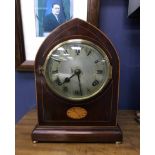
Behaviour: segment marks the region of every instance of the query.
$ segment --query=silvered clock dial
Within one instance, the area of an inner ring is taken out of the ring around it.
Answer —
[[[101,49],[96,45],[89,41],[78,39],[71,39],[59,44],[51,50],[47,57],[47,58],[44,65],[44,75],[48,85],[50,89],[60,96],[71,100],[82,100],[87,99],[95,95],[101,91],[105,86],[108,82],[111,77],[111,66],[109,62],[109,60],[104,51]]]

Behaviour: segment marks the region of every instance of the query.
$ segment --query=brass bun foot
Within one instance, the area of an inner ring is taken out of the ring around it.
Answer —
[[[34,144],[38,143],[39,142],[34,140],[33,143]]]
[[[115,144],[122,144],[122,141],[116,141]]]

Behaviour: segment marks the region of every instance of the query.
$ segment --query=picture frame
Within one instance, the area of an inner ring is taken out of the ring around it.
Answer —
[[[22,19],[22,13],[21,0],[15,0],[15,24],[16,22],[15,29],[15,67],[17,71],[33,71],[34,69],[34,60],[27,60],[26,57],[25,40],[26,40],[24,34],[24,26],[30,26],[25,24],[24,23],[24,19]],[[87,21],[94,25],[94,26],[98,27],[98,23],[99,9],[99,4],[100,0],[87,0]]]

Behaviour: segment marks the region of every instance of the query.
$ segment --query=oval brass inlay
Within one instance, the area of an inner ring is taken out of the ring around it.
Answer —
[[[69,118],[76,119],[81,119],[86,117],[87,115],[87,110],[81,107],[71,107],[73,108],[69,108],[67,111],[67,115]]]

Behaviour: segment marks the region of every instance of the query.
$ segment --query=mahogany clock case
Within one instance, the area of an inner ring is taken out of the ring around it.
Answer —
[[[42,44],[37,54],[35,61],[35,71],[36,93],[37,101],[38,119],[38,123],[34,129],[32,133],[32,140],[35,141],[60,142],[111,142],[122,141],[122,133],[117,123],[118,93],[119,95],[119,60],[116,52],[112,44],[106,36],[98,29],[92,25],[86,22],[79,19],[73,19],[56,28],[46,39]],[[48,88],[45,78],[43,74],[43,66],[45,62],[46,58],[51,50],[60,43],[72,39],[81,39],[89,41],[100,47],[106,54],[109,59],[110,63],[112,67],[112,75],[111,79],[106,86],[100,93],[93,97],[89,99],[82,101],[73,101],[65,99],[57,95]],[[81,119],[72,119],[67,116],[67,110],[73,107],[80,107],[86,109],[87,113],[87,116]]]

